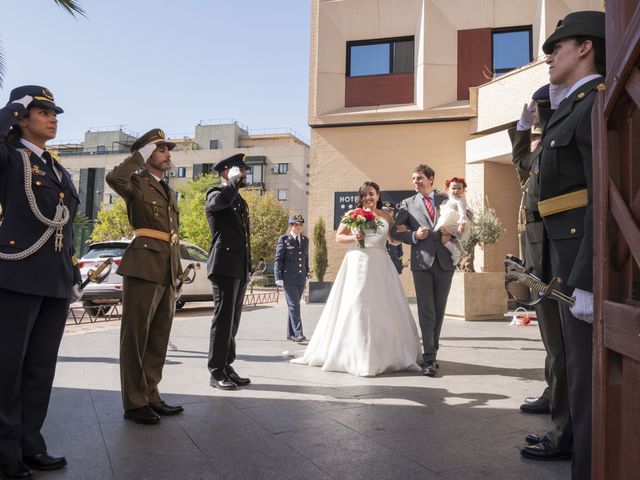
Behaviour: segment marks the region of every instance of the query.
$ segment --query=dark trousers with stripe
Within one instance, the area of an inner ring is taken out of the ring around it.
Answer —
[[[46,452],[47,448],[43,437],[40,431],[46,417],[55,371],[58,351],[65,327],[69,303],[67,299],[28,295],[0,288],[0,306],[2,310],[0,314],[0,464],[8,464],[20,460],[24,457]]]
[[[209,277],[212,284],[213,292],[214,309],[210,334],[210,343],[208,363],[208,368],[211,374],[218,374],[227,366],[232,364],[236,357],[236,346],[235,337],[238,331],[247,284],[247,279],[214,274]]]
[[[304,291],[305,285],[303,284],[289,284],[285,281],[283,289],[284,289],[285,296],[288,308],[287,337],[293,337],[302,336],[303,334],[300,307],[300,302]]]

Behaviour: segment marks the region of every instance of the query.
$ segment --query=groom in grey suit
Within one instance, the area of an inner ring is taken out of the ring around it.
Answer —
[[[411,268],[416,292],[419,321],[423,342],[423,359],[426,364],[422,374],[432,377],[436,375],[439,366],[436,361],[440,334],[445,312],[445,308],[455,268],[452,262],[451,253],[444,245],[451,240],[451,235],[445,232],[433,231],[438,218],[440,205],[448,200],[448,194],[433,190],[434,170],[426,165],[422,164],[413,169],[412,180],[416,195],[402,201],[397,212],[396,221],[391,236],[395,239],[411,245]]]

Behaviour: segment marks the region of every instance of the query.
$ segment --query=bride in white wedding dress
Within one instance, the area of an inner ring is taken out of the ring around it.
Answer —
[[[406,370],[421,370],[417,363],[421,359],[418,332],[395,267],[391,261],[385,245],[393,219],[391,215],[381,210],[380,189],[375,182],[365,182],[359,192],[360,201],[358,207],[370,209],[381,221],[377,231],[367,230],[363,233],[354,233],[345,225],[341,224],[336,235],[336,242],[354,245],[345,256],[320,319],[303,356],[290,361],[294,363],[318,366],[327,371],[345,372],[359,376],[374,376],[382,373]],[[365,248],[356,247],[356,241],[364,238]]]

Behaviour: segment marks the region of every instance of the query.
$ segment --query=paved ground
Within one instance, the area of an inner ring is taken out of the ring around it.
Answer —
[[[351,479],[569,479],[569,462],[543,463],[523,460],[518,453],[526,433],[547,431],[549,417],[520,414],[517,408],[523,398],[543,391],[543,349],[536,327],[509,327],[506,322],[469,322],[447,319],[444,325],[440,359],[442,377],[429,379],[409,372],[362,379],[347,374],[323,372],[317,368],[289,364],[281,353],[294,345],[284,340],[285,306],[256,307],[245,312],[239,334],[237,371],[252,378],[252,386],[236,392],[223,392],[209,388],[206,364],[210,310],[200,308],[183,310],[174,323],[173,340],[180,350],[169,354],[160,388],[167,402],[184,404],[185,414],[163,420],[158,426],[139,426],[123,420],[119,391],[118,348],[118,322],[68,327],[61,349],[55,385],[45,432],[51,452],[65,454],[70,464],[64,471],[37,474],[37,478],[58,479]],[[311,334],[323,305],[303,305],[303,317],[307,335]]]

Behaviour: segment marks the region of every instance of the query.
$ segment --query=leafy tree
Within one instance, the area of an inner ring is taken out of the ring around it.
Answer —
[[[326,229],[323,217],[319,217],[313,229],[314,256],[313,257],[313,268],[319,282],[323,282],[328,264],[328,257],[326,239]]]
[[[259,191],[255,190],[244,190],[242,195],[249,205],[251,233],[251,253],[255,264],[259,259],[264,257],[265,261],[274,261],[275,253],[275,247],[279,236],[286,232],[288,225],[288,214],[285,210],[280,202],[269,192],[265,192],[261,195]]]
[[[77,0],[54,0],[56,4],[65,10],[75,18],[76,14],[86,17],[86,13],[80,5]],[[3,85],[4,74],[5,70],[4,57],[1,47],[0,49],[0,87],[4,86]]]
[[[206,191],[212,186],[219,185],[220,179],[217,175],[205,174],[196,179],[179,184],[175,189],[182,195],[179,201],[180,215],[180,229],[181,238],[206,250],[208,249],[211,241],[211,235],[205,213]]]
[[[117,240],[123,237],[132,238],[133,234],[133,230],[129,222],[125,202],[120,198],[116,200],[111,208],[106,209],[104,203],[102,203],[96,219],[93,231],[90,238],[92,242],[111,240]]]

